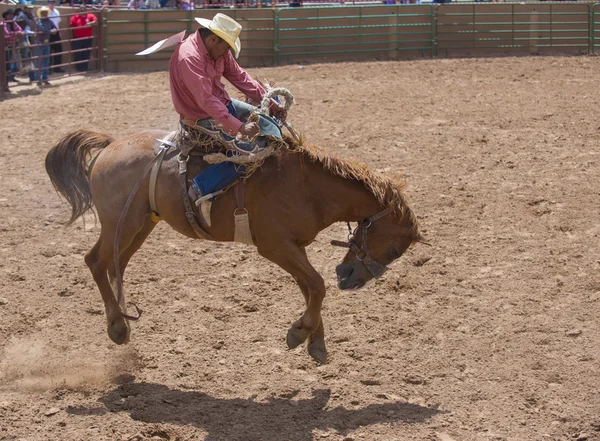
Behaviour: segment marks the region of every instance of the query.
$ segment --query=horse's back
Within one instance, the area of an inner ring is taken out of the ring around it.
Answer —
[[[156,155],[160,144],[159,140],[164,138],[169,132],[157,130],[150,130],[115,140],[98,154],[90,171],[90,186],[94,203],[100,215],[104,208],[112,207],[116,202],[121,206],[128,196],[130,192],[125,189],[132,189],[140,178],[146,167]],[[138,197],[147,199],[147,186],[142,185]]]

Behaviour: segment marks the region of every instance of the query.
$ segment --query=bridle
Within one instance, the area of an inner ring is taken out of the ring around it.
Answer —
[[[358,226],[354,231],[352,230],[349,221],[347,224],[349,231],[347,242],[332,240],[331,245],[348,248],[355,253],[357,259],[363,263],[363,264],[376,280],[377,279],[382,276],[389,268],[373,259],[367,243],[368,229],[372,224],[374,222],[392,213],[393,207],[389,207],[384,210],[368,218],[358,222]],[[356,244],[355,239],[357,230],[362,227],[362,235],[361,248]]]

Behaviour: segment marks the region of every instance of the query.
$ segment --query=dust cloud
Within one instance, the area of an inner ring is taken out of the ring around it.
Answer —
[[[75,389],[101,386],[113,381],[115,375],[122,375],[133,371],[138,361],[137,352],[131,347],[107,348],[80,348],[56,347],[40,336],[19,337],[13,337],[4,349],[0,358],[0,385],[14,390],[36,392],[57,389]]]

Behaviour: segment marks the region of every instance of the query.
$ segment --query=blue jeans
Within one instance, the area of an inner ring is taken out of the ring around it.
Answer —
[[[227,105],[229,113],[242,122],[245,123],[251,114],[256,111],[256,107],[241,101],[234,99],[232,99],[231,103]],[[261,135],[269,135],[282,138],[281,128],[270,118],[261,116],[259,123]],[[211,118],[196,121],[196,124],[200,126],[211,130],[215,130],[213,127],[213,122],[217,123]],[[224,133],[225,139],[231,139],[233,138]]]
[[[13,62],[13,49],[8,47],[5,50],[6,71],[7,75],[7,81],[14,81],[15,77],[15,75],[14,75],[17,71],[17,67],[15,62]]]
[[[36,47],[36,57],[35,64],[36,70],[40,71],[40,78],[34,78],[43,81],[47,81],[48,79],[49,68],[50,60],[50,45],[46,43]],[[36,74],[37,77],[37,71]]]
[[[193,179],[191,185],[197,195],[207,195],[223,189],[234,182],[245,173],[245,166],[229,162],[222,162],[209,166]],[[255,107],[238,100],[232,99],[232,103],[227,105],[229,113],[241,121],[246,122],[248,118],[256,109]],[[273,120],[269,118],[261,116],[258,123],[262,135],[271,135],[282,139],[281,130]],[[207,129],[214,130],[212,126],[212,119],[197,120],[196,124]],[[255,143],[260,147],[266,146],[266,136],[257,136]],[[235,139],[223,132],[223,137],[228,140]],[[243,143],[236,141],[237,145],[245,144],[249,147],[254,147],[249,143]],[[232,152],[228,152],[228,157]]]

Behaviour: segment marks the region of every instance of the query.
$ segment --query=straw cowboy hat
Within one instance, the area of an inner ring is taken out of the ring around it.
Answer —
[[[37,16],[41,18],[42,17],[42,13],[45,12],[49,14],[50,12],[50,11],[49,7],[45,6],[43,6],[37,10]]]
[[[216,35],[228,43],[234,51],[235,57],[238,58],[241,48],[241,44],[239,36],[243,27],[237,22],[225,14],[217,13],[212,20],[200,18],[195,18],[199,25],[210,30]]]

